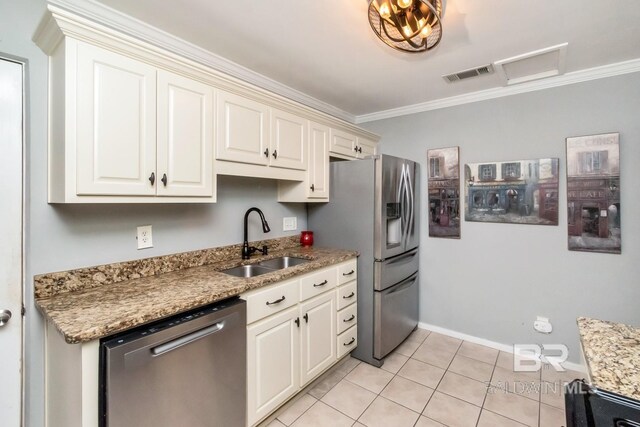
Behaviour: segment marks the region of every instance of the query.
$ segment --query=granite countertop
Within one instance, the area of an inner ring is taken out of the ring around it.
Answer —
[[[592,384],[598,388],[635,399],[640,399],[640,328],[623,324],[583,317],[577,319],[582,346],[589,371]]]
[[[355,257],[358,252],[326,248],[284,247],[270,252],[268,256],[253,256],[251,260],[240,260],[239,245],[219,249],[228,255],[229,248],[237,249],[233,257],[199,266],[177,269],[181,262],[164,270],[177,268],[171,272],[161,271],[146,276],[127,263],[121,263],[72,271],[36,276],[36,305],[48,320],[52,322],[70,344],[90,341],[169,316],[208,304]],[[286,255],[309,259],[310,262],[250,278],[241,278],[225,274],[219,271],[243,264],[253,263]],[[124,268],[129,268],[128,277],[140,277],[116,282],[112,280]],[[187,263],[196,255],[202,257],[202,250],[191,253],[174,255]],[[151,260],[166,266],[169,256]]]

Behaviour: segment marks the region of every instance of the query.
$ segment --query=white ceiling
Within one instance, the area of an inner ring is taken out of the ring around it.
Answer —
[[[449,0],[445,2],[442,42],[434,50],[421,54],[406,54],[391,49],[379,41],[368,26],[367,0],[100,0],[99,2],[125,13],[303,93],[357,116],[503,86],[497,74],[479,77],[452,84],[446,83],[441,76],[551,46],[567,42],[566,73],[640,58],[640,0],[542,0],[525,2],[521,0]]]

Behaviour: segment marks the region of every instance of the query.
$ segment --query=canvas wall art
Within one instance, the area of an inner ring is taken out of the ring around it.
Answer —
[[[459,156],[459,147],[451,147],[447,148],[427,150],[428,164],[429,235],[431,237],[454,238],[460,238],[460,179]]]
[[[620,178],[619,133],[567,138],[567,197],[568,219],[568,250],[612,253],[621,254]]]
[[[558,225],[558,171],[559,161],[556,157],[541,159],[497,162],[471,163],[465,165],[465,221],[545,225]]]

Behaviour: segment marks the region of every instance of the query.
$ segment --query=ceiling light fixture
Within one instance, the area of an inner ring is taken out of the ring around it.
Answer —
[[[369,0],[368,16],[371,27],[378,37],[389,46],[398,50],[411,53],[423,52],[434,48],[440,41],[442,37],[441,15],[442,11],[442,0]]]

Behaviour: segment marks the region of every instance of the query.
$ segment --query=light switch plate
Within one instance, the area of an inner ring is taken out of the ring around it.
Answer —
[[[141,226],[137,227],[137,248],[140,249],[150,248],[153,247],[152,232],[152,228],[151,224],[146,226]]]
[[[297,217],[284,217],[283,220],[283,231],[295,231],[297,228]]]

